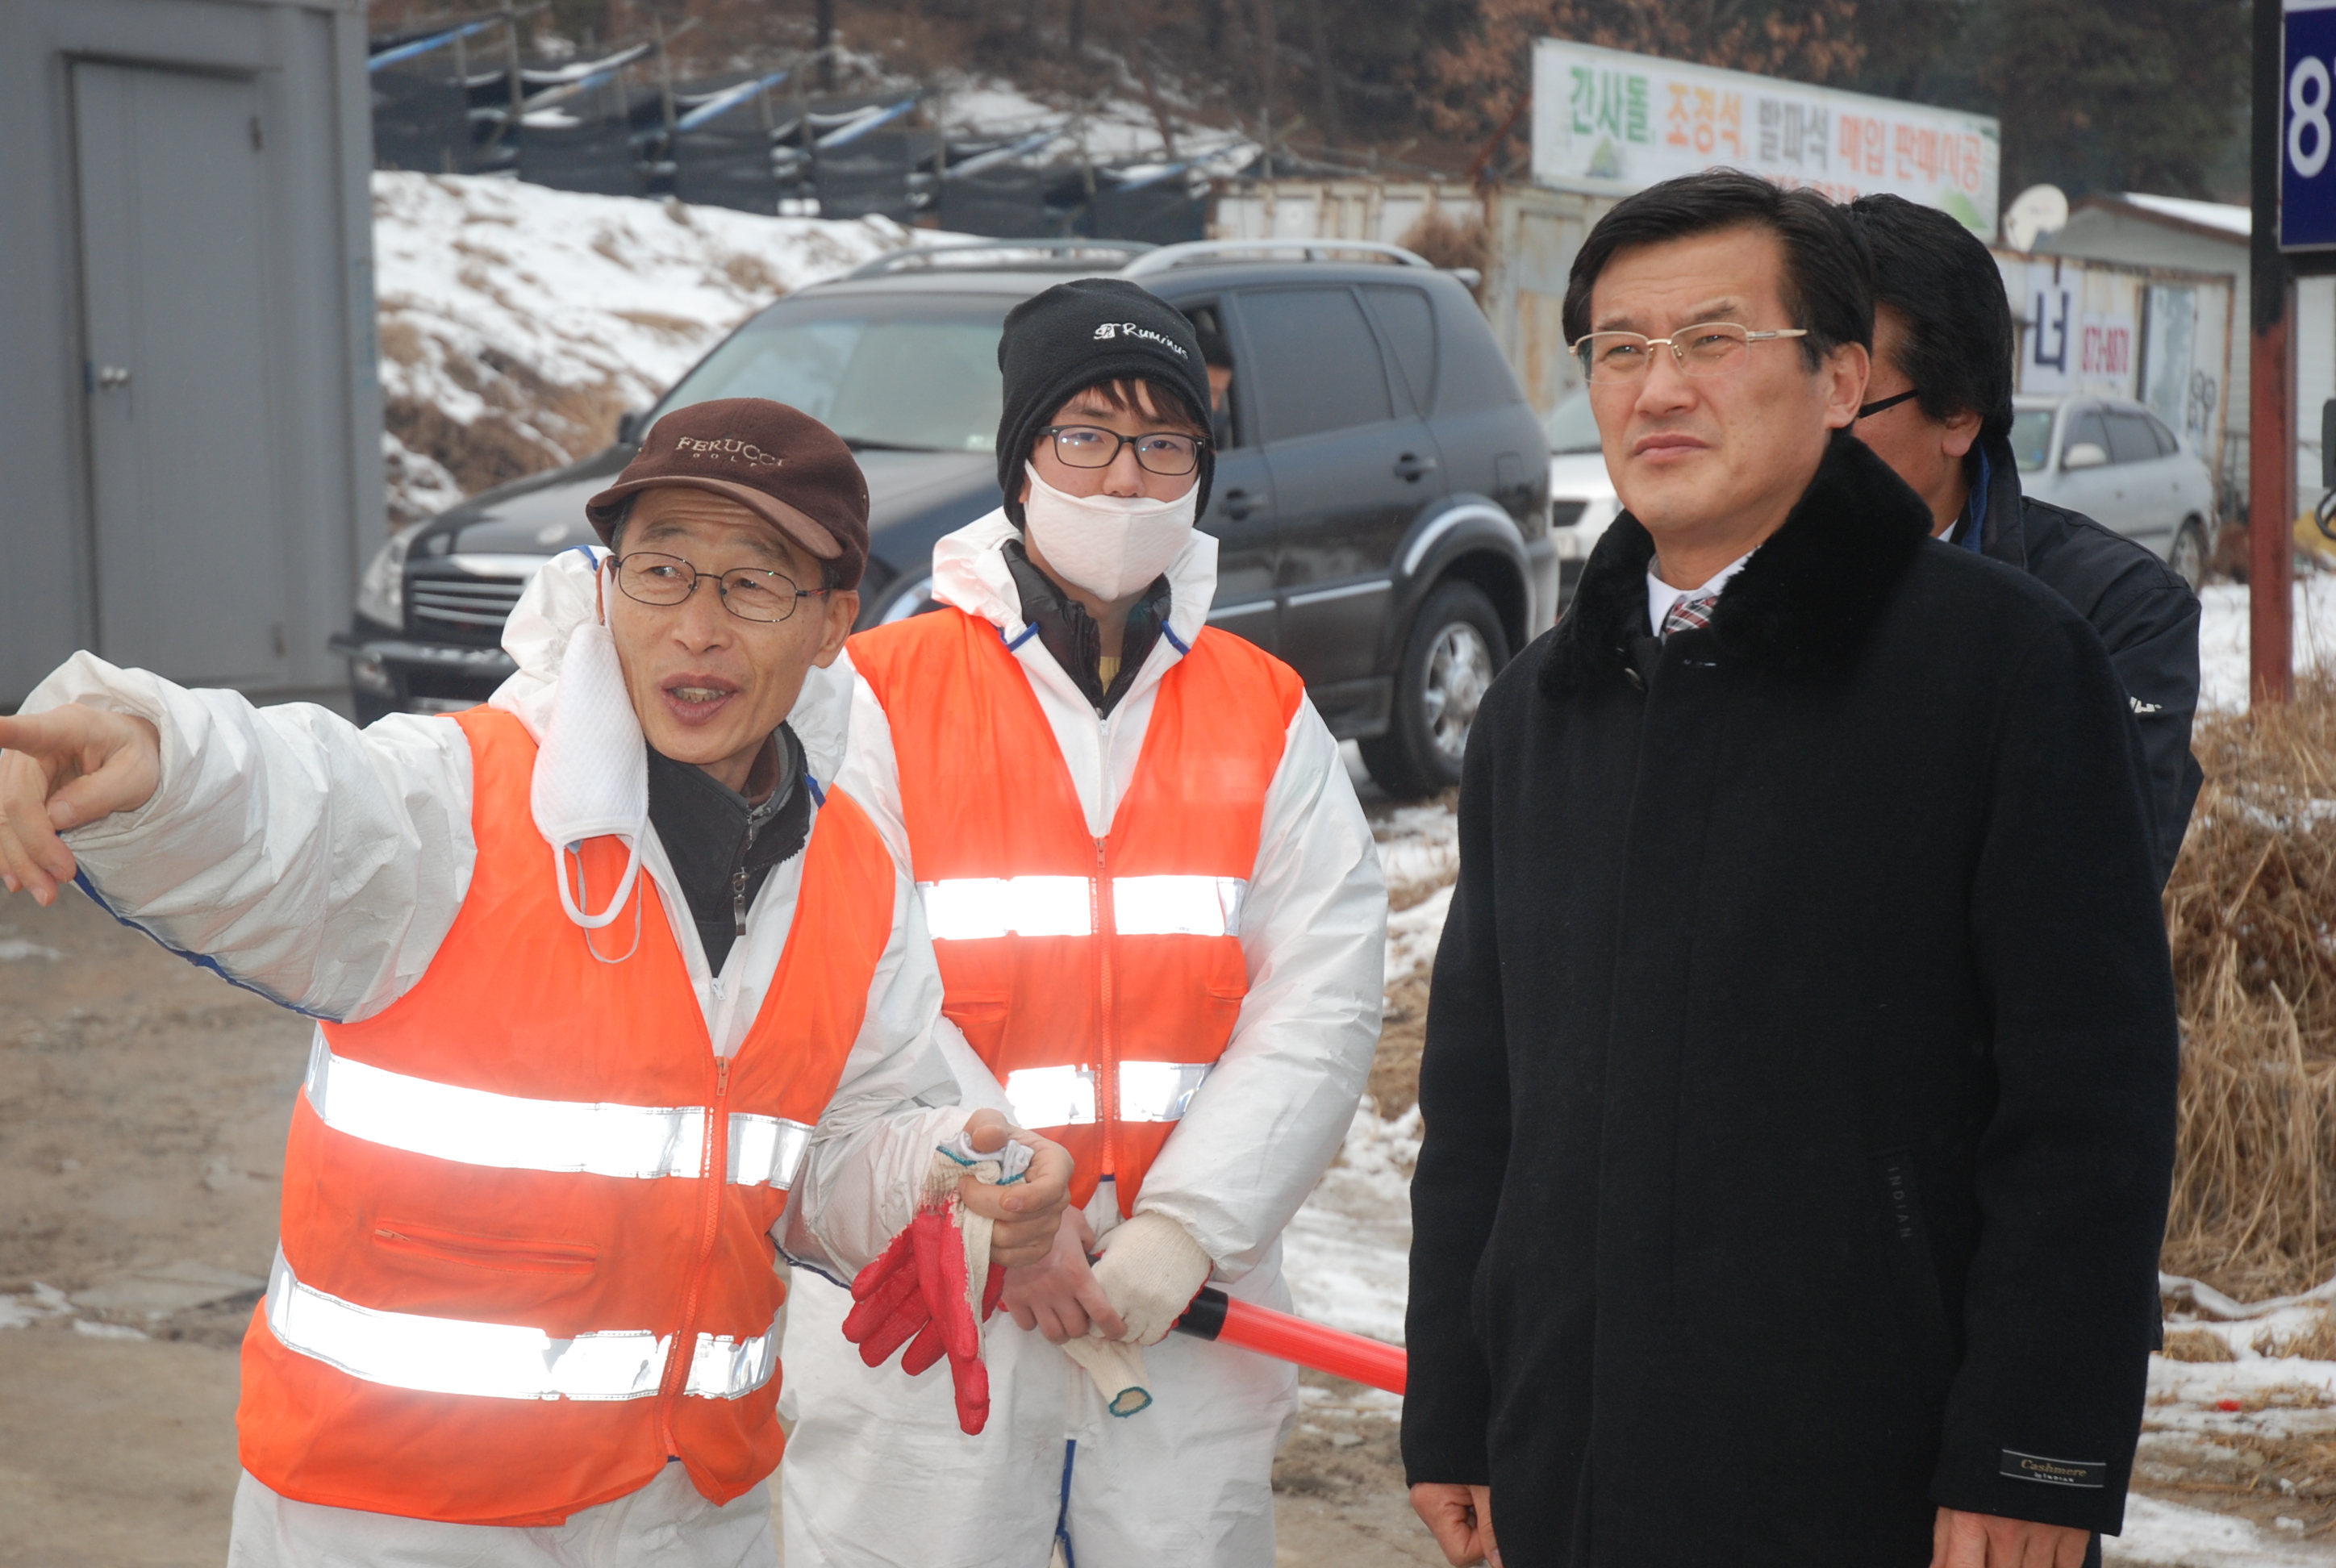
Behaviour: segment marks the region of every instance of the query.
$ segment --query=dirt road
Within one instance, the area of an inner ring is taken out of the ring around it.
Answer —
[[[12,898],[0,904],[0,1563],[9,1568],[214,1568],[224,1560],[229,1501],[237,1475],[233,1427],[239,1340],[274,1254],[282,1144],[309,1046],[307,1023],[185,963],[71,892],[51,911]],[[1283,1565],[1397,1568],[1442,1561],[1404,1504],[1391,1420],[1362,1413],[1322,1378],[1277,1472]]]

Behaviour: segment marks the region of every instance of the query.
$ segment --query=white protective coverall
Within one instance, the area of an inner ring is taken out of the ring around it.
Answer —
[[[280,1004],[332,1022],[377,1015],[418,983],[465,899],[473,862],[470,744],[451,717],[392,716],[362,731],[316,706],[254,706],[236,693],[181,688],[144,671],[119,669],[84,652],[54,672],[24,703],[27,714],[74,702],[149,718],[161,733],[161,785],[146,806],[67,833],[87,888],[120,919]],[[813,1139],[776,1238],[791,1258],[845,1274],[871,1261],[910,1219],[934,1147],[963,1126],[952,1057],[978,1061],[939,1009],[942,990],[917,901],[902,875],[896,881],[893,926],[862,1027]],[[550,1527],[510,1528],[415,1520],[287,1500],[246,1473],[236,1497],[230,1568],[397,1563],[398,1568],[610,1568],[652,1562],[675,1568],[775,1568],[767,1482],[717,1509],[672,1465],[642,1489]],[[559,676],[570,635],[595,622],[592,555],[565,552],[540,573],[508,621],[504,645],[521,667],[492,700],[521,718],[540,744],[574,766],[560,793],[611,821],[646,810],[638,722],[627,700],[562,704]],[[710,972],[688,907],[653,827],[642,824],[642,875],[654,879],[720,1054],[735,1053],[754,1019],[791,930],[804,860],[801,852],[770,872],[720,977]],[[791,718],[813,778],[833,780],[850,702],[849,671],[814,670]]]
[[[780,1475],[788,1568],[1045,1568],[1059,1534],[1067,1560],[1088,1568],[1265,1568],[1274,1561],[1270,1462],[1294,1416],[1296,1371],[1288,1364],[1173,1334],[1144,1351],[1153,1405],[1129,1418],[1109,1416],[1090,1378],[1039,1334],[1020,1329],[1001,1308],[984,1332],[993,1398],[987,1429],[976,1438],[959,1433],[945,1368],[911,1380],[894,1363],[870,1370],[839,1332],[849,1296],[799,1275],[784,1349],[789,1374],[781,1409],[797,1421]],[[1299,703],[1268,798],[1240,934],[1251,987],[1228,1047],[1145,1176],[1137,1208],[1179,1222],[1212,1260],[1212,1281],[1238,1298],[1287,1310],[1279,1236],[1334,1156],[1355,1114],[1380,1029],[1387,901],[1377,850],[1334,740],[1309,702]],[[942,540],[934,550],[934,598],[998,626],[1023,667],[1069,767],[1093,836],[1105,836],[1134,774],[1162,679],[1205,623],[1215,589],[1217,541],[1197,531],[1172,563],[1169,626],[1110,717],[1101,717],[1027,625],[1001,546],[1017,534],[999,511]],[[910,866],[887,716],[864,681],[855,687],[842,783]],[[959,1047],[965,1101],[1007,1109],[1003,1089],[969,1048]],[[1100,1237],[1121,1222],[1114,1187],[1105,1180],[1085,1212]]]

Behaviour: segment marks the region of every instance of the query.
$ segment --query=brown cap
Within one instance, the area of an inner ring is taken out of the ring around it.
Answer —
[[[821,560],[834,562],[844,588],[857,588],[867,559],[869,500],[864,476],[847,444],[825,425],[793,407],[767,399],[733,398],[690,404],[659,418],[643,440],[638,453],[611,486],[587,501],[587,517],[606,544],[628,497],[653,487],[691,488],[724,495],[750,508]]]

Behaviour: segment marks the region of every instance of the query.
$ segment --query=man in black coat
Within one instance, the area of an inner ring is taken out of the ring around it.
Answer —
[[[2067,599],[2101,637],[2136,718],[2147,758],[2156,862],[2160,887],[2170,877],[2204,774],[2189,746],[2199,684],[2199,605],[2188,581],[2148,549],[2084,515],[2024,497],[2011,445],[2014,326],[2000,273],[1986,246],[1965,227],[1940,210],[1887,194],[1860,198],[1844,209],[1870,248],[1875,317],[1874,367],[1854,433],[1925,501],[1938,537],[2029,573]]]
[[[1598,544],[1570,613],[1498,677],[1475,724],[1461,790],[1461,873],[1436,966],[1420,1092],[1426,1135],[1416,1174],[1404,1452],[1415,1504],[1455,1564],[1494,1547],[1509,1567],[2073,1568],[2118,1525],[2139,1424],[2174,1139],[2175,1020],[2134,719],[2098,638],[2068,604],[2030,579],[1932,538],[1922,502],[1847,431],[1864,398],[1873,317],[1859,239],[1829,203],[1724,171],[1664,183],[1619,204],[1582,247],[1565,302],[1624,513]]]

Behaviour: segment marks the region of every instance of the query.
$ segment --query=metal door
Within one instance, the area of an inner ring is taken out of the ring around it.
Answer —
[[[289,570],[276,477],[277,431],[269,386],[264,121],[259,84],[250,80],[80,62],[73,69],[87,408],[93,504],[97,648],[108,658],[193,684],[261,685],[286,680]]]

